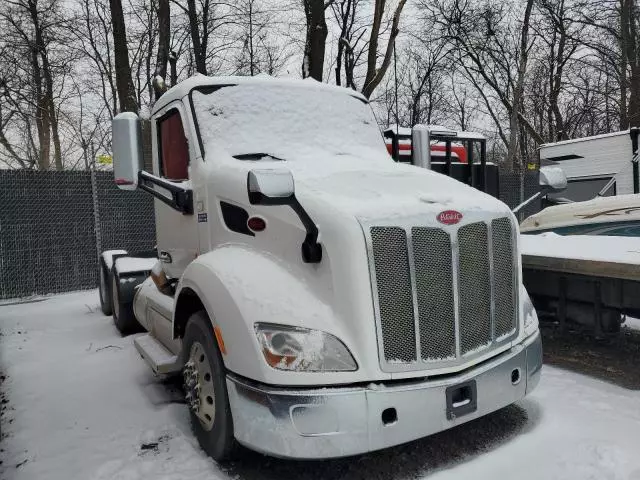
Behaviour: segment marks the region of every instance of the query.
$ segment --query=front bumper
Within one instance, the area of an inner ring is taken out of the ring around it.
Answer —
[[[266,386],[228,376],[227,383],[236,439],[248,448],[278,457],[309,459],[339,457],[359,454],[400,444],[433,434],[482,416],[516,402],[532,391],[539,382],[542,360],[541,334],[537,333],[498,356],[478,366],[453,376],[389,386],[374,384],[364,387],[333,387],[310,389],[291,389]],[[447,388],[475,380],[477,407],[472,413],[447,419]],[[511,382],[514,370],[521,372],[519,382]],[[395,409],[395,418],[388,415],[389,409]]]

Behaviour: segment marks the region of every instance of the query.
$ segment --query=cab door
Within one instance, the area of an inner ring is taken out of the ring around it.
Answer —
[[[181,102],[173,102],[155,115],[152,123],[153,153],[154,162],[153,175],[169,182],[171,186],[182,188],[190,194],[191,190],[190,172],[195,156],[193,149],[196,143],[189,138],[188,118]],[[198,255],[198,237],[196,215],[191,211],[187,212],[155,196],[155,215],[158,256],[168,277],[179,278],[192,260]],[[154,189],[171,197],[171,192],[156,183]]]

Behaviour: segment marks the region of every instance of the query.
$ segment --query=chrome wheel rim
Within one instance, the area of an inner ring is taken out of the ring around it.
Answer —
[[[183,372],[185,395],[186,403],[200,422],[203,428],[208,432],[212,429],[215,416],[215,394],[213,381],[213,377],[208,357],[202,344],[196,341],[191,346],[188,362],[184,366]]]

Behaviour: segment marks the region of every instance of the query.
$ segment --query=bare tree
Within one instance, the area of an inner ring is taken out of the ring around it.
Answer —
[[[206,75],[216,71],[220,68],[219,61],[220,57],[230,50],[235,42],[235,37],[230,33],[231,27],[236,25],[238,10],[232,2],[209,0],[171,0],[186,16],[187,20],[182,28],[187,32],[191,40],[191,54],[196,72]],[[213,61],[217,65],[212,65]]]
[[[170,5],[169,0],[158,0],[157,19],[158,17],[158,47],[156,61],[156,66],[154,74],[154,85],[156,100],[164,93],[162,87],[157,80],[161,78],[164,83],[167,78],[167,66],[169,59],[170,37]]]
[[[528,53],[530,48],[529,41],[529,29],[531,14],[533,7],[533,0],[527,0],[521,30],[520,37],[519,60],[517,72],[517,77],[514,90],[512,105],[510,113],[510,133],[507,157],[507,162],[511,164],[515,164],[516,160],[521,111],[522,107],[522,98],[525,78],[527,70]]]
[[[235,56],[235,73],[254,76],[260,73],[266,73],[272,75],[277,74],[286,62],[289,56],[284,45],[278,41],[276,16],[278,12],[266,7],[265,2],[261,0],[241,0],[235,4],[235,22],[239,30],[238,40],[239,46]]]
[[[455,46],[456,63],[460,66],[466,78],[476,89],[488,114],[495,124],[500,137],[507,147],[509,161],[513,164],[518,152],[518,138],[521,124],[527,136],[537,143],[542,143],[542,137],[523,109],[523,93],[527,72],[529,51],[532,47],[529,37],[529,24],[533,7],[533,0],[527,0],[522,16],[525,20],[519,20],[518,13],[501,5],[496,5],[490,2],[479,4],[466,0],[437,0],[433,2],[422,2],[422,8],[428,13],[428,17],[439,30],[442,35],[449,39]]]
[[[132,78],[129,57],[129,50],[127,42],[125,19],[122,4],[122,0],[110,0],[111,15],[114,44],[114,58],[116,78],[116,84],[120,107],[120,111],[127,111],[138,112],[138,104]]]
[[[118,101],[113,60],[113,38],[109,7],[105,0],[78,0],[78,6],[81,12],[69,30],[69,34],[77,40],[73,43],[78,51],[78,55],[84,57],[89,67],[95,72],[95,76],[83,86],[91,90],[97,87],[98,91],[93,92],[99,97],[105,108],[109,118],[114,116],[118,108]]]
[[[399,24],[401,14],[407,0],[399,0],[392,17],[390,26],[391,30],[382,62],[378,67],[378,49],[380,41],[381,29],[384,20],[387,13],[386,0],[375,0],[374,14],[372,26],[370,32],[367,59],[367,69],[362,92],[365,97],[369,98],[384,77],[391,61],[396,38],[399,32]]]
[[[303,4],[306,21],[306,37],[303,57],[302,70],[302,74],[303,78],[310,77],[318,81],[322,81],[323,73],[326,41],[328,30],[325,15],[325,10],[332,4],[333,0],[303,0]]]
[[[55,168],[59,170],[63,168],[61,139],[59,120],[58,87],[62,85],[69,70],[70,59],[65,39],[61,33],[67,20],[62,11],[61,2],[57,0],[7,0],[0,15],[9,43],[20,52],[14,59],[22,68],[28,79],[26,83],[21,83],[21,89],[7,94],[16,96],[19,100],[10,102],[18,110],[25,121],[30,117],[36,125],[37,133],[37,142],[29,142],[38,152],[37,168],[45,170],[50,168],[51,160],[51,144],[53,144],[53,159]],[[15,156],[16,148],[8,149],[10,155]],[[6,92],[11,84],[5,81],[4,86]]]
[[[340,31],[339,34],[335,62],[335,81],[338,86],[342,85],[342,69],[344,65],[345,79],[345,86],[349,88],[357,89],[354,76],[355,67],[360,63],[360,59],[365,52],[366,45],[361,47],[359,45],[367,30],[367,26],[358,21],[359,7],[361,4],[361,0],[337,0],[331,6],[334,19]]]
[[[451,94],[452,106],[450,113],[452,117],[456,119],[457,126],[463,131],[467,131],[472,129],[472,123],[476,118],[478,109],[473,92],[473,87],[466,83],[460,83],[456,75],[451,75],[449,79],[451,83]]]

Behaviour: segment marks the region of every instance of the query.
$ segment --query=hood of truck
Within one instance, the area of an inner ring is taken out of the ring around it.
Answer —
[[[293,164],[292,169],[296,183],[296,194],[303,203],[307,199],[313,203],[320,203],[331,209],[357,218],[366,222],[378,219],[389,219],[427,214],[437,214],[446,210],[450,210],[500,215],[510,214],[509,208],[502,202],[491,196],[451,178],[425,169],[390,161],[383,163],[351,165],[347,168],[329,168],[324,171],[311,171],[297,168]]]
[[[237,305],[251,329],[254,322],[274,323],[325,331],[341,340],[353,355],[359,367],[357,372],[323,373],[324,382],[347,383],[410,377],[451,373],[463,369],[500,352],[494,349],[450,362],[389,366],[380,352],[380,322],[376,313],[377,287],[373,280],[371,229],[390,226],[408,231],[414,227],[435,227],[453,236],[463,226],[507,217],[516,231],[515,219],[507,206],[495,198],[448,177],[425,169],[396,163],[384,152],[380,155],[362,155],[358,157],[315,153],[313,157],[278,160],[243,161],[228,157],[216,167],[212,162],[206,176],[210,218],[219,210],[219,201],[233,201],[266,220],[267,228],[255,236],[241,235],[215,222],[210,222],[212,248],[243,248],[242,255],[249,251],[271,266],[258,271],[255,261],[234,265],[235,276],[243,277],[244,287],[237,290]],[[289,169],[293,175],[296,197],[318,227],[322,254],[322,262],[310,264],[301,261],[301,245],[305,238],[305,231],[301,221],[291,208],[283,206],[247,205],[247,173],[253,169]],[[438,221],[438,214],[452,209],[463,215],[461,220],[452,226]],[[285,384],[293,382],[291,372],[281,373],[270,369],[268,383]],[[403,265],[391,246],[387,263],[395,268]],[[302,384],[312,384],[317,381],[300,372],[293,376]],[[275,271],[288,275],[292,283],[278,282]],[[398,288],[394,294],[408,293],[408,289]],[[407,335],[407,342],[414,342],[414,336]],[[504,342],[499,348],[510,348]],[[218,160],[225,158],[221,151]],[[245,371],[248,378],[256,378]],[[232,283],[225,281],[228,289]]]

